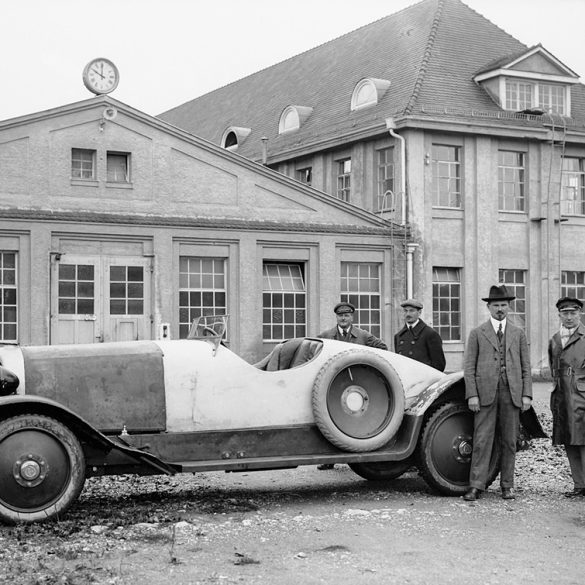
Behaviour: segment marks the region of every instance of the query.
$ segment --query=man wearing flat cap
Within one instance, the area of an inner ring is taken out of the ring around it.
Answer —
[[[334,310],[337,320],[337,324],[334,328],[324,331],[317,336],[324,339],[331,339],[387,350],[387,346],[382,340],[377,338],[367,331],[353,326],[353,318],[355,311],[355,306],[349,302],[341,302],[335,305]]]
[[[573,297],[562,297],[556,304],[561,324],[560,330],[553,335],[549,343],[548,351],[549,363],[554,385],[550,403],[553,417],[553,425],[552,442],[554,446],[564,444],[574,484],[573,490],[565,493],[566,497],[585,497],[585,328],[581,322],[582,301]]]
[[[405,326],[394,335],[394,346],[395,352],[431,366],[443,372],[446,364],[440,335],[420,318],[424,304],[415,299],[408,299],[400,303],[403,309]]]
[[[500,483],[502,499],[514,499],[514,475],[517,437],[519,429],[520,410],[529,410],[532,400],[532,387],[530,357],[526,336],[523,330],[507,321],[510,303],[514,298],[503,284],[491,286],[489,296],[483,299],[490,313],[490,319],[470,332],[464,356],[464,373],[466,396],[469,408],[474,414],[473,448],[468,492],[463,496],[466,501],[476,501],[486,488],[494,441],[499,441],[501,452]]]

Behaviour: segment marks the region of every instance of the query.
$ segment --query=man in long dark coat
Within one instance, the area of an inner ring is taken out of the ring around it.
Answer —
[[[554,334],[549,343],[549,364],[554,382],[554,389],[551,395],[551,407],[553,418],[553,434],[552,441],[554,445],[564,444],[568,459],[575,488],[564,495],[568,497],[585,497],[585,327],[580,320],[583,303],[580,299],[569,297],[563,297],[556,303],[561,323],[560,331]]]
[[[421,319],[423,304],[416,299],[408,299],[400,303],[404,313],[405,326],[394,335],[394,349],[396,353],[406,356],[433,367],[444,372],[446,362],[442,344],[442,339],[438,333]]]

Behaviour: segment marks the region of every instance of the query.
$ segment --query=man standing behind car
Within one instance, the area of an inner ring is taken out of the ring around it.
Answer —
[[[554,383],[550,404],[553,417],[553,426],[552,441],[553,445],[564,444],[574,484],[574,489],[563,494],[567,497],[585,497],[585,328],[580,320],[583,303],[578,298],[564,297],[557,301],[556,305],[561,323],[560,331],[554,334],[549,343],[548,351],[549,363]]]
[[[353,316],[355,312],[355,306],[349,302],[341,302],[335,305],[334,310],[337,320],[337,324],[334,328],[323,331],[318,336],[319,338],[330,339],[387,350],[387,346],[384,342],[367,331],[353,326]],[[329,470],[334,469],[334,464],[321,464],[316,467],[320,470]]]
[[[500,481],[503,499],[514,499],[514,472],[520,409],[529,410],[532,400],[532,385],[530,360],[527,340],[524,331],[506,320],[511,302],[515,297],[509,294],[505,285],[493,285],[487,298],[483,298],[491,315],[488,321],[471,331],[464,355],[464,373],[466,396],[470,410],[475,413],[473,443],[469,488],[463,498],[467,501],[476,501],[486,487],[494,442],[498,440],[501,446],[501,458]]]
[[[339,302],[334,308],[337,320],[337,325],[333,328],[322,332],[317,336],[324,339],[331,339],[387,350],[387,345],[380,339],[363,329],[353,326],[353,319],[355,311],[355,306],[349,302]]]
[[[440,335],[420,318],[424,304],[415,299],[407,299],[400,304],[404,312],[405,326],[394,335],[394,346],[395,352],[436,368],[440,371],[444,371],[446,363]]]

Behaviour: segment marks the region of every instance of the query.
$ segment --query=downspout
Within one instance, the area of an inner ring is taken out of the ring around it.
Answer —
[[[401,225],[406,226],[406,166],[405,168],[406,160],[406,146],[404,137],[396,134],[395,130],[396,126],[393,118],[385,118],[386,126],[390,134],[394,139],[398,139],[400,142],[400,165],[401,171],[400,192],[402,200],[401,219]]]
[[[406,194],[406,145],[405,138],[397,134],[395,131],[396,126],[393,118],[386,118],[385,123],[390,135],[400,143],[400,182],[401,208],[401,225],[406,228],[407,218],[406,205],[407,201]],[[413,285],[414,279],[414,253],[419,244],[411,243],[406,243],[406,298],[413,298],[414,294],[414,289]]]

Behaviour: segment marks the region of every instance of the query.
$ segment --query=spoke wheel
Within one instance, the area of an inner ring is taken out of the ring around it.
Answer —
[[[39,415],[22,415],[0,422],[0,520],[10,523],[39,521],[59,516],[76,500],[83,487],[85,480],[85,463],[83,451],[78,440],[70,430],[55,419]]]
[[[325,364],[317,376],[313,387],[312,404],[315,421],[322,434],[334,445],[347,451],[357,452],[375,450],[387,444],[394,436],[402,421],[404,408],[404,396],[402,384],[396,372],[389,362],[373,352],[357,349],[352,349],[336,355]]]
[[[443,405],[433,412],[424,426],[418,448],[419,468],[422,476],[431,487],[446,495],[458,496],[464,494],[468,488],[473,446],[473,436],[474,416],[465,403],[456,403],[450,402]],[[491,459],[487,485],[493,482],[499,472],[500,454],[499,446],[496,441]]]
[[[373,481],[388,481],[396,479],[402,475],[413,466],[413,462],[411,458],[399,461],[365,462],[367,463],[350,463],[349,466],[356,474],[365,479]]]

